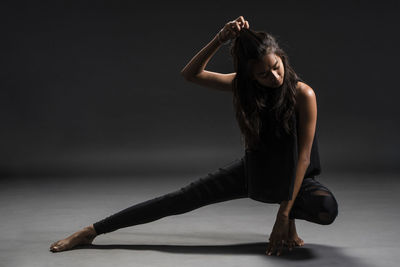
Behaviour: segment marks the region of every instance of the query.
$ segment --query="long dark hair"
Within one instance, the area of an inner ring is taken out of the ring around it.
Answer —
[[[293,134],[294,124],[292,118],[295,112],[296,94],[296,85],[299,78],[290,65],[287,54],[280,48],[275,38],[270,34],[263,31],[258,31],[242,28],[237,37],[231,42],[230,52],[233,58],[236,75],[233,81],[233,102],[235,110],[235,114],[242,134],[241,141],[245,143],[246,148],[256,148],[262,141],[262,134],[261,130],[264,124],[269,122],[262,115],[267,114],[276,123],[268,125],[279,139],[283,130],[288,134]],[[273,52],[281,58],[284,66],[284,77],[283,84],[278,88],[271,88],[263,86],[254,79],[252,73],[254,63],[265,55]]]

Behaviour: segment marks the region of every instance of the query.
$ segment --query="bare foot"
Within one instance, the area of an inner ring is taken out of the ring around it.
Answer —
[[[94,225],[91,225],[86,227],[79,231],[78,231],[66,238],[53,243],[50,247],[50,251],[55,252],[59,252],[72,249],[72,248],[76,246],[81,245],[91,244],[94,239],[97,235],[93,226]]]
[[[294,246],[304,246],[304,241],[299,237],[297,233],[294,218],[293,220],[289,220],[289,238],[293,243]]]

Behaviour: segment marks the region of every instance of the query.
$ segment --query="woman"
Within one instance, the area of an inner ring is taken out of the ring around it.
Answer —
[[[332,191],[314,179],[321,172],[316,131],[317,111],[316,96],[312,88],[300,80],[289,64],[287,55],[278,45],[275,39],[268,33],[250,30],[248,21],[241,16],[235,20],[228,22],[202,50],[196,54],[182,71],[182,75],[189,81],[215,89],[232,92],[236,115],[245,145],[245,156],[230,163],[222,168],[175,191],[134,205],[88,226],[66,238],[51,244],[50,251],[57,252],[67,250],[79,245],[90,244],[97,235],[111,232],[121,228],[150,222],[167,216],[181,214],[209,204],[246,197],[266,203],[278,203],[280,207],[270,236],[266,254],[279,256],[285,247],[291,250],[296,246],[303,246],[304,242],[297,234],[295,224],[296,218],[324,225],[332,224],[338,213],[338,205]],[[234,60],[235,72],[228,74],[217,73],[205,70],[208,61],[221,46],[232,40],[231,53]]]

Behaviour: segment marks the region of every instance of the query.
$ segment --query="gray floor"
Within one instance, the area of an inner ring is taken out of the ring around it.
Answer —
[[[131,205],[179,188],[197,177],[146,177],[103,177],[96,181],[85,177],[56,179],[42,178],[18,178],[2,183],[0,191],[1,214],[0,233],[0,266],[100,266],[242,266],[247,263],[251,266],[338,266],[399,266],[399,224],[400,218],[398,210],[400,180],[397,174],[375,174],[331,173],[320,176],[319,180],[333,191],[339,203],[339,215],[333,224],[325,226],[297,220],[297,231],[307,245],[279,257],[263,255],[278,206],[265,204],[249,199],[240,199],[209,205],[184,214],[166,217],[151,223],[121,229],[96,238],[92,246],[54,254],[48,250],[51,243],[68,235],[83,227]]]

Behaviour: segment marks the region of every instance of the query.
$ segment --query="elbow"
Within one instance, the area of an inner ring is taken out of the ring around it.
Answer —
[[[183,76],[185,80],[190,81],[192,80],[192,76],[190,75],[186,72],[185,72],[184,68],[183,71],[182,69],[180,73],[181,75],[182,76]]]
[[[181,75],[183,76],[185,80],[191,82],[195,82],[196,75],[188,73],[184,71],[181,71]]]
[[[311,162],[309,157],[299,157],[298,162],[298,164],[302,164],[306,166],[307,168],[310,164],[310,162]]]

